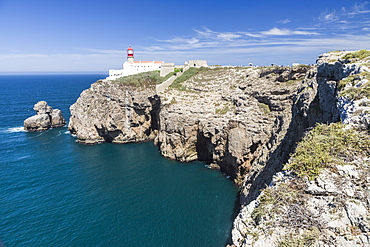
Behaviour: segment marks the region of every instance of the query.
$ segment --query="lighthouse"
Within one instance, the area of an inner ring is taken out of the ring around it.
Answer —
[[[127,50],[127,62],[132,63],[134,63],[134,51],[130,45]]]
[[[130,45],[127,49],[127,59],[122,65],[122,69],[117,70],[115,69],[110,69],[109,72],[109,77],[105,78],[108,80],[114,80],[121,77],[136,74],[143,72],[159,70],[161,70],[161,66],[163,63],[163,61],[135,61],[134,56],[134,51],[133,49]]]

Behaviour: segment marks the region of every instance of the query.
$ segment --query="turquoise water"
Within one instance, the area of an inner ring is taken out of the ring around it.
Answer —
[[[78,98],[81,91],[89,87],[91,83],[106,75],[34,75],[30,76],[0,76],[0,178],[0,238],[5,246],[206,246],[224,246],[230,235],[237,194],[237,189],[218,171],[208,170],[201,161],[185,164],[165,159],[159,155],[158,149],[150,143],[120,145],[106,144],[88,146],[77,144],[75,138],[69,135],[66,127],[55,129],[40,133],[29,133],[22,131],[23,120],[34,114],[32,107],[38,100],[46,100],[52,107],[61,109],[67,119],[69,115],[68,107]]]

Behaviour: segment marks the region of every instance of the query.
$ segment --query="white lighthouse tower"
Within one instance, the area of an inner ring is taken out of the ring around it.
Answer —
[[[130,45],[127,50],[127,62],[132,63],[134,63],[134,51]]]

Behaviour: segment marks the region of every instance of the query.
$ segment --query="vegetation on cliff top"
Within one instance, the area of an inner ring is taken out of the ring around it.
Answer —
[[[275,227],[282,227],[290,229],[298,227],[305,230],[303,232],[289,233],[283,236],[280,240],[277,246],[281,247],[312,246],[319,237],[320,233],[319,229],[322,228],[322,223],[320,219],[310,213],[307,209],[307,195],[303,192],[302,187],[303,185],[300,180],[294,180],[287,183],[282,183],[276,186],[269,187],[263,190],[263,192],[259,198],[257,207],[253,210],[251,216],[257,225],[263,224],[268,228],[267,232],[273,232]],[[258,234],[251,232],[250,235],[257,240]]]
[[[169,73],[167,76],[163,77],[160,76],[160,71],[151,71],[147,72],[144,72],[128,76],[125,76],[117,79],[113,82],[129,85],[139,86],[144,85],[154,85],[162,83],[173,75],[173,73]]]
[[[364,49],[354,52],[348,53],[341,58],[345,59],[361,59],[359,60],[366,58],[370,56],[370,50],[365,50]]]
[[[370,98],[370,72],[365,71],[359,74],[353,75],[351,75],[344,79],[339,82],[338,88],[340,92],[339,95],[342,96],[346,96],[352,99],[357,100],[366,97],[366,98]],[[358,83],[366,78],[367,82],[362,84],[363,85],[354,86]],[[351,87],[347,88],[346,87],[347,85],[351,85]]]
[[[353,162],[357,156],[368,156],[370,153],[370,138],[367,134],[358,132],[352,129],[344,129],[344,124],[340,123],[333,123],[329,125],[323,124],[319,124],[306,135],[298,145],[295,152],[291,158],[291,162],[285,166],[285,170],[291,170],[300,176],[312,180],[317,178],[322,170],[326,168],[330,168],[335,169],[335,165],[344,165]]]
[[[182,91],[186,91],[186,88],[181,84],[185,81],[189,79],[199,73],[203,71],[208,70],[208,68],[204,67],[197,68],[193,67],[192,67],[188,69],[180,76],[181,77],[176,78],[172,84],[171,83],[170,88],[176,89]]]

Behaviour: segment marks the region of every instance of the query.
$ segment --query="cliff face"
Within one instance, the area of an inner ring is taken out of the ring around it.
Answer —
[[[245,176],[257,177],[263,167],[270,167],[265,171],[273,174],[280,169],[282,164],[287,160],[290,151],[305,129],[317,120],[311,119],[310,106],[315,104],[317,86],[315,82],[315,71],[305,67],[297,67],[295,68],[268,68],[264,69],[226,68],[208,70],[183,83],[182,91],[170,89],[159,95],[164,100],[160,115],[160,127],[156,141],[163,156],[182,161],[202,160],[210,163],[212,167],[220,167],[222,171],[231,176],[237,184],[243,185]]]
[[[80,143],[89,144],[94,144],[104,142],[122,143],[148,141],[155,138],[158,127],[158,113],[160,105],[160,100],[155,93],[155,85],[148,85],[142,88],[135,86],[118,83],[103,81],[99,81],[93,84],[90,88],[82,92],[76,103],[70,107],[71,115],[68,127],[71,133],[76,135]]]
[[[303,180],[291,172],[281,172],[285,163],[289,164],[290,155],[294,150],[298,141],[317,123],[332,123],[340,120],[362,129],[369,130],[370,96],[369,60],[344,59],[346,52],[322,54],[317,61],[317,67],[267,68],[217,68],[205,70],[185,82],[156,94],[154,85],[142,87],[125,85],[120,83],[99,81],[83,92],[75,104],[71,106],[70,131],[76,135],[80,143],[114,142],[121,143],[154,140],[163,156],[184,162],[199,160],[209,163],[210,167],[220,169],[232,178],[241,188],[240,204],[241,210],[234,223],[233,234],[233,245],[238,246],[283,246],[296,239],[306,239],[304,245],[319,246],[369,244],[367,232],[370,227],[367,221],[369,217],[368,172],[367,158],[359,157],[353,167],[347,166],[326,170],[314,181]],[[268,194],[275,200],[285,200],[287,204],[272,205],[279,208],[274,215],[258,216],[259,207]],[[295,218],[291,220],[286,212],[291,212]],[[331,224],[330,219],[339,219]],[[281,190],[289,193],[280,195]],[[319,238],[324,235],[329,238]]]
[[[316,127],[314,132],[309,134],[300,145],[305,145],[305,150],[299,150],[302,160],[299,164],[301,171],[291,172],[285,171],[274,174],[268,187],[259,192],[254,189],[260,184],[259,180],[248,175],[245,182],[251,181],[252,186],[244,186],[242,192],[248,200],[242,200],[242,207],[234,222],[234,227],[232,233],[234,246],[370,246],[369,234],[370,230],[369,159],[369,117],[370,104],[364,103],[369,101],[370,94],[366,93],[370,83],[369,70],[369,60],[350,60],[342,59],[349,52],[337,52],[329,54],[324,54],[319,57],[317,72],[310,82],[318,87],[316,99],[311,103],[311,112],[306,117],[293,111],[293,126],[298,126],[301,117],[307,118],[313,118],[314,122],[336,122],[341,117],[342,121],[348,124],[346,128],[337,124],[333,124],[328,127]],[[321,154],[330,140],[329,149],[335,158]],[[314,178],[309,179],[303,175],[313,171],[318,172]],[[284,168],[289,170],[290,164],[295,162],[295,153]],[[315,159],[319,161],[316,165],[322,168],[312,167]],[[305,167],[304,158],[310,166]],[[302,109],[300,103],[294,106]],[[360,130],[367,130],[363,134]],[[324,162],[330,158],[331,162]],[[311,149],[316,151],[311,153]],[[315,155],[319,157],[309,157]]]

